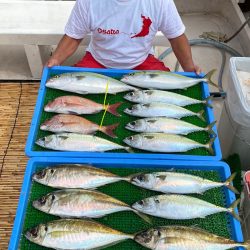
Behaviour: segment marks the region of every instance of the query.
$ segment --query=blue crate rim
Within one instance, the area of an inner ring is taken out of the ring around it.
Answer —
[[[144,162],[140,159],[115,159],[87,158],[83,158],[41,157],[34,157],[28,161],[27,166],[24,177],[15,219],[13,228],[12,233],[9,244],[9,250],[14,250],[18,249],[20,239],[23,225],[26,213],[30,191],[31,183],[32,182],[31,177],[33,172],[33,168],[34,164],[55,164],[70,163],[75,164],[79,163],[86,164],[96,164],[97,168],[99,165],[97,164],[113,164],[126,165],[123,167],[133,167],[133,165],[144,165],[144,167],[153,168],[153,166],[158,167],[170,167],[175,166],[180,169],[193,169],[198,167],[199,170],[203,169],[205,171],[213,170],[217,170],[223,173],[225,180],[232,174],[229,167],[226,163],[222,162],[200,161],[188,161],[156,160],[148,160]],[[230,215],[231,236],[235,241],[239,242],[243,242],[243,236],[241,228],[240,222],[231,216]],[[231,191],[225,187],[225,191],[226,201],[228,206],[234,202],[236,198],[235,194]],[[236,214],[238,211],[236,208]]]
[[[44,69],[38,94],[37,101],[33,115],[26,145],[25,150],[26,155],[30,157],[41,157],[46,156],[55,157],[59,156],[68,157],[88,157],[115,158],[119,158],[148,159],[169,159],[174,160],[178,159],[183,160],[206,160],[210,161],[215,160],[222,160],[222,154],[221,150],[218,135],[214,142],[213,147],[215,154],[214,156],[185,155],[181,154],[170,154],[136,153],[123,153],[107,152],[103,153],[97,152],[76,152],[54,151],[34,151],[33,148],[37,133],[43,104],[46,92],[45,89],[46,89],[45,85],[50,69],[44,67]],[[71,67],[63,66],[56,66],[51,68],[51,70],[62,70],[66,72],[77,72],[81,71],[88,72],[104,73],[117,74],[125,74],[135,72],[134,70],[105,69],[85,68]],[[214,117],[213,111],[210,107],[205,107],[209,125],[215,120]],[[202,82],[203,98],[207,98],[209,95],[209,89],[208,84]],[[175,73],[191,77],[196,77],[195,73],[189,72],[175,72]],[[214,126],[213,129],[216,134],[218,134],[216,126]],[[200,75],[204,77],[204,74]]]

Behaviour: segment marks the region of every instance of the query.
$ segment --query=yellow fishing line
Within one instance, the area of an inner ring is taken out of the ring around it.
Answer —
[[[109,103],[106,107],[106,100],[108,92],[109,82],[108,80],[106,87],[104,101],[103,106],[105,111],[104,112],[100,125],[100,130],[101,128],[103,123],[107,110],[109,106]]]

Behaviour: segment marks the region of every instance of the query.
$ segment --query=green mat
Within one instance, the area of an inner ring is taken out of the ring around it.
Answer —
[[[118,212],[96,220],[108,226],[126,233],[135,233],[142,230],[147,229],[153,226],[172,225],[181,225],[199,227],[217,235],[229,238],[231,234],[230,233],[229,215],[225,213],[222,213],[211,215],[204,219],[184,220],[186,221],[169,220],[152,217],[153,225],[148,224],[132,212]],[[48,215],[33,208],[31,202],[46,194],[54,189],[42,185],[37,183],[33,183],[31,189],[26,213],[24,223],[19,249],[24,250],[38,250],[47,249],[30,242],[24,237],[24,233],[29,229],[41,223],[44,223],[59,218],[59,217]],[[98,188],[98,190],[127,203],[131,205],[135,202],[141,199],[157,194],[156,192],[146,190],[122,181]],[[225,206],[225,200],[224,193],[222,188],[217,188],[208,191],[201,195],[192,195],[194,196],[220,206]],[[124,168],[120,169],[116,168],[104,168],[107,170],[121,176],[126,176],[135,173],[142,172],[165,171],[165,169]],[[217,171],[207,171],[179,170],[177,171],[195,175],[215,181],[221,181],[221,180]],[[124,249],[128,250],[135,249],[146,249],[130,239],[106,249]]]
[[[140,118],[128,115],[123,112],[124,109],[133,105],[122,97],[127,93],[120,93],[112,96],[110,93],[107,97],[106,104],[113,104],[119,102],[124,103],[119,107],[118,111],[121,117],[117,117],[107,112],[104,120],[103,125],[109,125],[117,123],[120,123],[119,127],[116,129],[115,133],[118,138],[114,139],[98,131],[95,135],[111,141],[112,141],[121,145],[125,145],[123,141],[126,137],[136,134],[126,129],[125,130],[125,125],[130,122]],[[103,104],[104,100],[104,94],[92,95],[81,95],[73,93],[52,89],[47,88],[43,107],[50,101],[51,101],[57,97],[65,95],[74,95],[84,97],[92,100],[99,103]],[[200,84],[191,87],[186,90],[177,90],[172,92],[174,92],[188,96],[197,99],[202,100],[202,88]],[[187,137],[200,143],[205,144],[209,142],[210,138],[209,134],[205,131],[201,131],[192,133],[186,136]],[[206,148],[200,148],[191,150],[185,153],[178,153],[180,154],[193,155],[210,156],[211,154]],[[206,127],[208,124],[199,118],[195,116],[196,117],[186,117],[181,119],[201,127]],[[85,118],[100,125],[103,115],[103,111],[99,113],[91,115],[81,115]],[[203,104],[193,104],[195,105],[186,106],[186,108],[194,112],[198,112],[205,108]],[[52,117],[56,113],[48,113],[43,111],[40,118],[39,126],[46,120]],[[36,139],[38,139],[53,133],[42,131],[39,128]],[[43,148],[35,144],[34,143],[33,150],[36,151],[48,151],[48,149]],[[133,151],[136,153],[150,153],[145,151],[134,149]],[[121,150],[116,150],[113,152],[125,152],[127,151]],[[206,111],[204,115],[207,121]]]

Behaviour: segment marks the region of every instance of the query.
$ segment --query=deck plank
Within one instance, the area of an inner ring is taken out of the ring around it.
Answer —
[[[8,249],[8,244],[10,237],[15,216],[25,169],[28,158],[25,156],[24,149],[37,96],[39,84],[35,83],[29,84],[7,83],[9,84],[0,84],[0,102],[1,118],[2,116],[0,127],[0,169],[4,160],[2,172],[0,179],[0,240],[0,249]],[[20,102],[19,111],[17,112],[19,101],[20,98]],[[12,130],[13,130],[13,135],[10,141],[10,138]],[[14,130],[13,126],[16,121]],[[8,150],[7,148],[8,142],[9,144]],[[5,157],[5,152],[7,149],[6,155]]]

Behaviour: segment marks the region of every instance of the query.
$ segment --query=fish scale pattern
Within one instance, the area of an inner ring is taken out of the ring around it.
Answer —
[[[135,103],[131,103],[122,97],[127,93],[119,93],[115,95],[108,94],[106,104],[113,104],[117,102],[122,102],[122,104],[119,108],[118,111],[121,116],[117,117],[107,112],[104,119],[103,125],[109,125],[117,123],[120,123],[118,128],[114,131],[118,138],[112,138],[100,132],[96,132],[96,136],[112,141],[121,145],[125,145],[126,144],[122,141],[127,137],[135,134],[136,133],[125,129],[125,125],[133,121],[138,119],[138,117],[134,117],[124,113],[123,110],[131,106]],[[44,106],[49,102],[57,97],[67,95],[72,95],[81,96],[92,100],[99,103],[104,103],[104,94],[95,95],[91,94],[87,95],[82,95],[59,90],[51,89],[47,88],[44,102]],[[171,92],[177,93],[197,99],[202,100],[202,89],[200,84],[188,88],[187,90],[175,90]],[[199,132],[195,132],[188,135],[186,137],[203,144],[209,143],[210,137],[208,133],[204,131]],[[211,154],[207,149],[203,148],[197,148],[184,153],[176,153],[179,154],[193,155],[204,156],[210,156]],[[181,119],[195,125],[202,127],[206,127],[208,123],[201,120],[197,117],[186,117]],[[103,111],[97,114],[87,115],[80,115],[83,117],[95,123],[100,124],[103,116]],[[185,107],[194,112],[198,112],[205,108],[203,104],[194,104]],[[50,113],[43,111],[41,115],[40,121],[40,125],[46,120],[52,117],[56,113]],[[51,134],[51,132],[43,131],[39,129],[37,135],[37,139]],[[41,147],[37,145],[33,145],[33,151],[43,151],[48,150]],[[147,153],[146,151],[135,149],[132,150],[136,153]],[[115,150],[114,152],[125,152],[127,151],[121,150]],[[204,113],[205,119],[207,115]]]
[[[132,234],[149,228],[153,226],[174,225],[180,225],[198,227],[220,236],[230,238],[230,234],[229,215],[225,213],[220,213],[209,216],[205,219],[198,219],[182,221],[157,218],[150,216],[152,220],[152,225],[148,224],[132,212],[118,212],[95,220],[120,231]],[[32,207],[32,201],[54,190],[53,188],[47,187],[37,183],[33,183],[31,187],[30,195],[25,217],[22,235],[19,248],[21,250],[44,250],[49,249],[37,245],[28,241],[24,236],[24,233],[29,229],[39,224],[56,219],[58,219],[58,217],[46,214],[37,210]],[[139,200],[159,193],[137,187],[127,182],[122,181],[97,188],[98,190],[120,200],[125,202],[130,205]],[[216,188],[208,191],[201,195],[191,195],[220,206],[225,206],[226,202],[223,188]],[[145,169],[141,168],[104,168],[107,170],[121,176],[126,176],[140,172],[166,171],[166,169],[149,168]],[[185,173],[196,175],[214,181],[222,181],[217,171],[209,171],[187,170],[181,170],[175,171]],[[142,249],[146,249],[132,240],[128,240],[104,249],[112,250],[117,249],[121,250]]]

